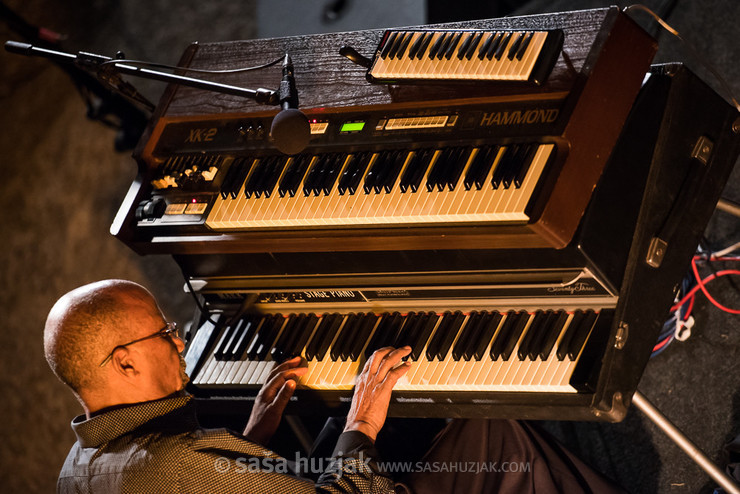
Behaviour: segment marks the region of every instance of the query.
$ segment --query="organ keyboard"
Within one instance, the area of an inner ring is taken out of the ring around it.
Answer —
[[[464,147],[355,153],[338,153],[248,159],[232,165],[205,223],[213,230],[224,230],[266,227],[306,227],[318,224],[335,226],[404,225],[435,223],[527,222],[528,218],[526,208],[547,163],[555,155],[554,144],[525,143],[506,146]]]
[[[402,63],[409,50],[429,63],[430,49],[438,55],[444,46],[458,68],[446,70],[451,75],[470,62],[488,62],[488,53],[511,64],[536,57],[530,76],[542,65],[552,65],[549,77],[536,77],[542,84],[491,89],[477,86],[388,86],[366,83],[362,73],[350,70],[345,59],[330,55],[347,43],[362,51],[373,50],[385,33],[376,31],[194,46],[184,56],[183,65],[200,69],[255,65],[259,57],[274,58],[272,53],[291,52],[302,106],[311,124],[311,139],[305,151],[292,157],[275,151],[268,132],[275,110],[254,105],[247,114],[243,103],[229,95],[207,95],[187,87],[170,87],[136,152],[141,172],[112,229],[136,251],[176,253],[282,250],[302,251],[347,250],[420,249],[432,242],[443,248],[565,247],[571,240],[656,49],[655,41],[616,8],[559,15],[478,21],[448,29],[400,31],[387,36],[378,59]],[[272,86],[265,73],[253,72],[247,83],[221,76],[227,83]],[[531,30],[538,20],[543,29]]]
[[[386,83],[433,81],[498,81],[530,83],[536,85],[543,84],[555,64],[563,44],[563,30],[539,31],[431,30],[389,30],[384,33],[366,77],[373,83]]]
[[[611,310],[517,310],[450,311],[439,313],[432,311],[371,313],[301,313],[243,316],[234,323],[224,325],[212,350],[193,377],[193,384],[201,389],[259,388],[276,364],[295,355],[305,359],[309,371],[300,381],[300,386],[316,390],[351,390],[364,362],[375,350],[387,346],[411,346],[413,367],[396,386],[396,391],[456,392],[461,390],[498,392],[574,392],[585,387],[586,382],[570,381],[591,331],[604,332],[611,324]]]

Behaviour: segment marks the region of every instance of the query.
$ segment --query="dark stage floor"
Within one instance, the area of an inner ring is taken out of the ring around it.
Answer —
[[[56,475],[74,438],[68,422],[81,411],[75,400],[53,376],[43,357],[42,332],[46,313],[59,295],[84,283],[111,277],[128,278],[147,285],[158,296],[168,317],[183,323],[192,315],[192,303],[182,290],[182,276],[171,258],[137,256],[108,233],[109,226],[136,172],[130,153],[116,153],[113,148],[115,131],[85,119],[85,108],[67,76],[47,61],[0,53],[0,157],[3,174],[0,197],[2,248],[0,252],[0,306],[4,312],[0,351],[4,427],[0,435],[0,482],[3,492],[48,492],[54,489]],[[335,30],[347,30],[415,24],[429,18],[441,22],[460,12],[464,2],[369,2],[348,1],[346,17],[333,24],[322,24],[320,14],[326,2],[245,2],[216,1],[202,2],[159,0],[133,1],[7,0],[6,4],[30,21],[67,35],[64,45],[69,51],[84,50],[111,55],[121,48],[129,57],[174,64],[190,41],[211,42]],[[694,308],[696,324],[688,341],[675,342],[649,363],[639,388],[715,461],[724,462],[723,445],[740,432],[740,320],[713,307],[700,295]],[[646,418],[633,409],[621,424],[567,422],[546,424],[580,455],[633,492],[685,493],[712,492],[712,481]],[[647,5],[666,14],[669,22],[724,74],[735,95],[740,95],[740,45],[737,40],[740,6],[735,0],[687,1],[652,0]],[[510,11],[520,14],[604,6],[614,2],[537,0],[527,3],[493,2],[487,10],[471,7],[474,15],[493,16]],[[705,234],[711,246],[720,248],[740,240],[737,218],[716,211]],[[662,33],[657,61],[685,61],[716,89],[718,83],[675,41]],[[740,308],[737,285],[725,278],[712,283],[711,289],[726,306]],[[740,168],[736,167],[722,195],[740,203]],[[157,83],[136,84],[154,101],[164,88]],[[19,39],[4,23],[0,22],[0,39]]]

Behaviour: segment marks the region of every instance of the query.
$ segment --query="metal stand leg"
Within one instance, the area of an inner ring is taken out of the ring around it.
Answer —
[[[666,417],[638,391],[633,394],[632,403],[639,409],[655,424],[714,480],[725,490],[729,493],[734,494],[740,494],[740,486],[734,480],[729,477],[715,464],[687,437]]]

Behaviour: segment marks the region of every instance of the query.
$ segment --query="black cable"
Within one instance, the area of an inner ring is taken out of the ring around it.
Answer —
[[[202,316],[216,327],[218,323],[212,319],[209,312],[205,308],[199,299],[197,294],[195,292],[187,275],[183,271],[182,273],[187,287],[189,292],[192,296],[194,301]]]

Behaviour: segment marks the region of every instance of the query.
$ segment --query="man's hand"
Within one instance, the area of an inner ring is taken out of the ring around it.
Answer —
[[[356,430],[364,433],[374,441],[385,421],[390,400],[392,389],[400,377],[404,375],[410,367],[411,363],[407,362],[398,365],[404,357],[410,354],[411,348],[407,346],[397,349],[388,347],[377,350],[366,363],[362,372],[358,377],[350,410],[348,414],[345,431]]]
[[[296,387],[295,378],[299,377],[306,373],[308,367],[301,367],[301,357],[296,357],[275,367],[269,375],[267,380],[257,396],[251,413],[243,434],[250,441],[266,446],[278,427],[284,410]]]

